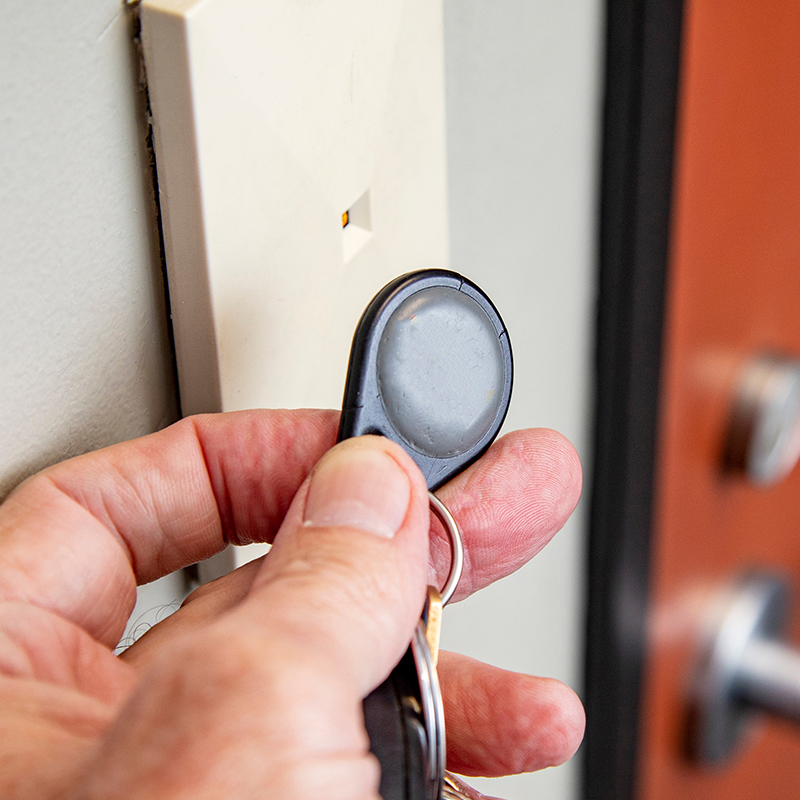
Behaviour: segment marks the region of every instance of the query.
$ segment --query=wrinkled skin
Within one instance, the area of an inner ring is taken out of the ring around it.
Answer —
[[[333,411],[257,411],[190,418],[158,433],[64,462],[29,479],[0,506],[0,796],[8,800],[171,799],[312,798],[378,800],[379,766],[368,753],[360,700],[385,678],[408,644],[429,579],[441,582],[449,565],[448,546],[434,525],[430,543],[427,495],[420,473],[402,449],[377,436],[348,441],[337,448],[367,448],[369,458],[390,459],[405,488],[397,533],[380,537],[354,527],[308,522],[309,473],[334,443],[338,417]],[[516,570],[540,550],[570,515],[580,494],[581,468],[571,445],[550,430],[515,431],[496,442],[486,455],[438,492],[462,525],[466,551],[464,574],[456,600]],[[566,760],[580,743],[584,722],[582,706],[571,690],[556,681],[507,672],[445,652],[439,664],[448,724],[448,768],[466,775],[499,775],[543,768]],[[218,552],[226,543],[275,542],[270,555],[194,592],[179,610],[118,657],[113,654],[135,600],[135,587]]]

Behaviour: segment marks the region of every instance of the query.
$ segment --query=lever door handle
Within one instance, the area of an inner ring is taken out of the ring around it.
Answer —
[[[755,638],[748,645],[742,655],[735,690],[743,701],[755,708],[778,715],[800,724],[800,650],[783,643],[767,639]]]
[[[781,576],[762,573],[747,575],[730,589],[721,600],[719,616],[705,645],[694,685],[692,724],[692,744],[697,759],[706,763],[718,763],[729,757],[737,748],[759,713],[778,715],[800,725],[800,650],[782,641],[791,594],[788,580]]]

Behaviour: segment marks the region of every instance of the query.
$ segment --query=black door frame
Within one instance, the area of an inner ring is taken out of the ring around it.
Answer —
[[[603,131],[599,253],[599,287],[597,321],[594,465],[590,520],[585,698],[588,728],[583,749],[583,797],[587,800],[634,800],[636,795],[638,723],[645,649],[645,627],[648,598],[651,517],[653,508],[663,323],[666,291],[682,25],[682,0],[607,0],[606,79]]]

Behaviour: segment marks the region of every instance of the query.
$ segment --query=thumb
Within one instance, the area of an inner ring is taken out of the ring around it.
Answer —
[[[362,697],[382,681],[406,649],[423,604],[427,580],[429,512],[426,486],[418,467],[400,447],[384,437],[368,436],[342,441],[321,459],[295,498],[240,612],[253,615],[277,637],[298,648],[297,657],[335,674],[351,676]]]
[[[183,636],[154,660],[105,739],[76,798],[246,798],[272,796],[290,799],[324,796],[337,800],[377,799],[378,765],[368,753],[360,701],[384,679],[407,647],[422,606],[426,586],[429,519],[426,488],[419,469],[402,449],[384,438],[371,436],[343,441],[322,458],[296,496],[272,547],[244,601],[203,630],[202,636]]]

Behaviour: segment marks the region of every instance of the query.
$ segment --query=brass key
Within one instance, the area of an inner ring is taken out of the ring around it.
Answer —
[[[443,785],[442,800],[495,800],[482,794],[451,773],[446,772]]]
[[[422,616],[422,621],[425,627],[426,634],[426,638],[432,658],[434,666],[438,666],[438,655],[440,640],[443,604],[441,596],[437,588],[434,586],[428,585],[427,597]]]

